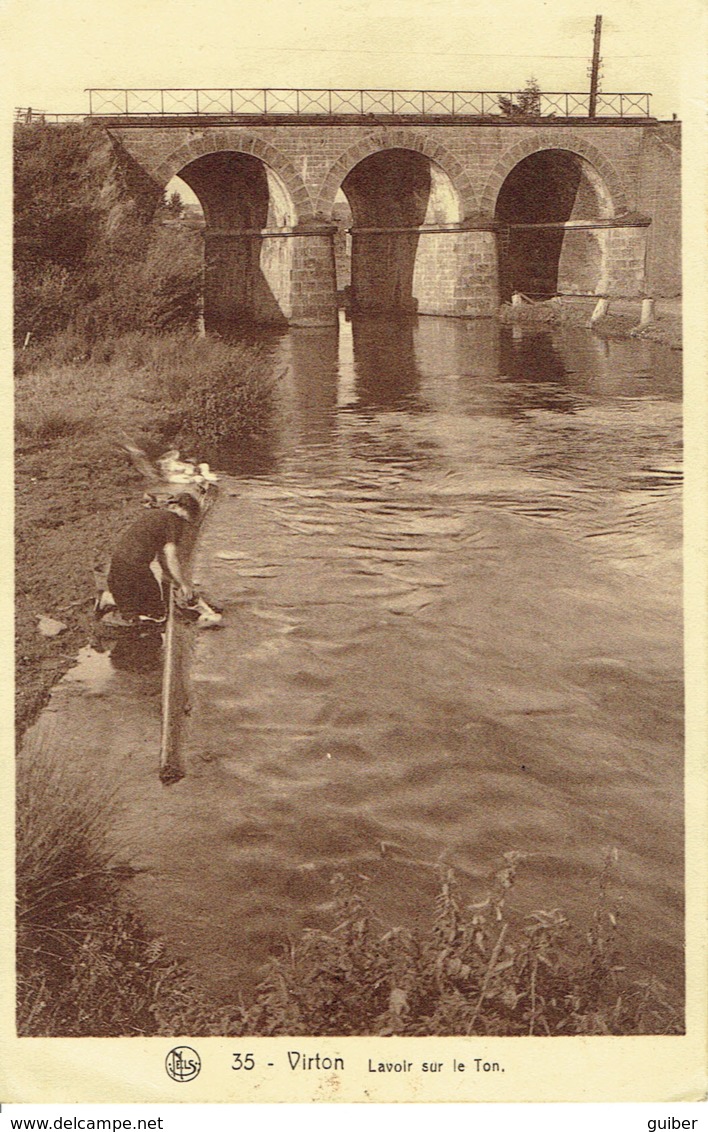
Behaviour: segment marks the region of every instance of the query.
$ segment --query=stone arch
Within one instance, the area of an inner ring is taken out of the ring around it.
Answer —
[[[459,198],[461,212],[463,219],[475,214],[478,210],[477,198],[469,178],[461,163],[447,148],[423,133],[412,129],[401,128],[388,130],[369,135],[348,148],[329,169],[322,184],[315,206],[316,216],[331,220],[336,193],[349,172],[364,159],[376,153],[391,149],[411,150],[424,155],[447,175]]]
[[[601,179],[611,200],[613,215],[618,216],[628,212],[628,196],[623,180],[613,165],[596,146],[582,138],[557,131],[541,132],[530,138],[521,139],[506,149],[500,156],[486,181],[482,194],[481,207],[484,214],[490,217],[494,216],[499,193],[508,176],[521,161],[534,154],[547,150],[555,150],[573,153],[587,161]]]
[[[328,276],[329,258],[321,255],[316,237],[301,232],[302,221],[312,216],[311,199],[293,163],[273,145],[247,130],[210,129],[187,137],[152,166],[151,175],[163,184],[180,174],[201,199],[205,214],[203,291],[204,327],[229,336],[237,327],[258,324],[282,326],[305,319],[304,324],[330,323],[336,316],[333,285]],[[313,279],[309,259],[323,259],[322,279]]]
[[[232,131],[221,131],[215,130],[192,136],[176,149],[153,170],[153,176],[165,185],[187,165],[201,157],[220,152],[231,152],[244,154],[259,159],[278,177],[290,199],[293,213],[293,226],[312,217],[313,210],[310,196],[300,176],[292,162],[274,146],[256,135],[244,132],[237,135]]]

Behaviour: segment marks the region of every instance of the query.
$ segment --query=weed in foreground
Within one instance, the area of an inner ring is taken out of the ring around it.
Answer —
[[[453,873],[444,874],[432,922],[427,932],[397,928],[382,932],[361,893],[341,876],[334,883],[339,924],[333,931],[306,931],[285,955],[273,960],[246,1019],[246,1032],[257,1034],[324,1035],[543,1035],[681,1033],[681,1018],[656,980],[632,981],[620,961],[616,941],[616,917],[607,904],[607,864],[592,921],[584,931],[572,925],[558,909],[538,911],[519,919],[510,914],[506,899],[515,882],[521,855],[508,852],[486,897],[477,903],[463,907]]]

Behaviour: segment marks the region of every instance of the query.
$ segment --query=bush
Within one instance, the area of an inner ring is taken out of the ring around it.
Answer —
[[[252,347],[232,345],[229,349],[231,356],[220,366],[203,371],[189,389],[190,419],[189,426],[197,436],[214,446],[222,446],[264,435],[272,422],[276,378],[271,373],[268,357]]]
[[[96,301],[122,285],[124,299],[130,295],[125,281],[134,265],[144,260],[150,238],[150,214],[155,202],[149,193],[128,187],[107,133],[94,127],[76,124],[58,128],[43,125],[17,126],[14,138],[14,203],[15,331],[18,342],[29,332],[40,340],[82,318]]]
[[[682,1033],[680,1015],[666,1000],[662,988],[653,980],[631,983],[619,961],[616,937],[617,917],[607,904],[608,865],[602,875],[597,907],[585,931],[573,926],[558,909],[535,912],[520,919],[510,915],[506,900],[515,880],[521,855],[509,852],[488,893],[477,903],[462,907],[452,872],[443,877],[432,924],[426,933],[399,928],[382,932],[361,893],[342,876],[335,879],[336,928],[331,931],[306,931],[281,958],[274,959],[245,1020],[246,1033],[276,1035],[441,1035],[481,1034],[494,1036],[671,1033]]]
[[[116,424],[116,413],[126,421],[127,405],[138,406],[144,416],[146,401],[151,405],[149,429],[168,445],[175,442],[208,459],[218,458],[219,451],[241,441],[264,436],[270,428],[276,403],[272,358],[266,349],[244,344],[231,345],[213,337],[199,338],[188,332],[159,334],[135,330],[124,335],[95,337],[85,328],[70,327],[46,340],[34,343],[15,354],[17,438],[49,441],[87,430],[95,431]]]
[[[162,332],[187,328],[195,329],[201,306],[203,266],[203,253],[200,239],[187,229],[163,227],[157,230],[153,238],[143,272],[142,287],[146,299],[141,322],[147,328]]]
[[[66,268],[51,263],[32,275],[15,272],[14,292],[15,330],[18,342],[23,340],[29,331],[35,340],[43,339],[55,333],[67,325],[77,304],[77,282]]]
[[[200,236],[185,226],[167,227],[160,222],[165,209],[155,211],[161,197],[154,184],[130,183],[129,167],[119,162],[106,132],[93,126],[50,127],[35,125],[15,129],[15,338],[19,346],[29,331],[37,341],[71,326],[86,338],[89,349],[98,338],[138,329],[161,331],[196,325],[201,292],[202,248]]]
[[[155,379],[167,404],[182,410],[185,440],[200,449],[204,446],[215,448],[265,434],[271,425],[274,409],[277,378],[273,373],[273,361],[268,351],[261,347],[243,344],[228,344],[214,337],[196,338],[188,333],[152,339],[145,365]],[[134,340],[133,349],[139,344]]]

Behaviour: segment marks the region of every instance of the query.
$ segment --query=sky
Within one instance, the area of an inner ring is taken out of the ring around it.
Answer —
[[[690,97],[691,51],[705,51],[705,4],[688,0],[669,9],[653,0],[561,0],[484,3],[447,0],[207,0],[36,0],[0,0],[0,39],[5,45],[4,85],[9,102],[50,112],[83,112],[89,107],[84,87],[354,87],[480,90],[519,89],[533,75],[543,90],[588,90],[594,15],[603,14],[601,90],[653,92],[652,111],[658,117],[681,116],[682,98]]]

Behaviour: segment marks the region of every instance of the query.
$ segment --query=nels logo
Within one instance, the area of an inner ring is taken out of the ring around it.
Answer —
[[[172,1080],[179,1082],[186,1082],[194,1079],[199,1074],[201,1067],[201,1061],[197,1052],[189,1046],[180,1046],[172,1049],[167,1055],[165,1062],[166,1071]]]

